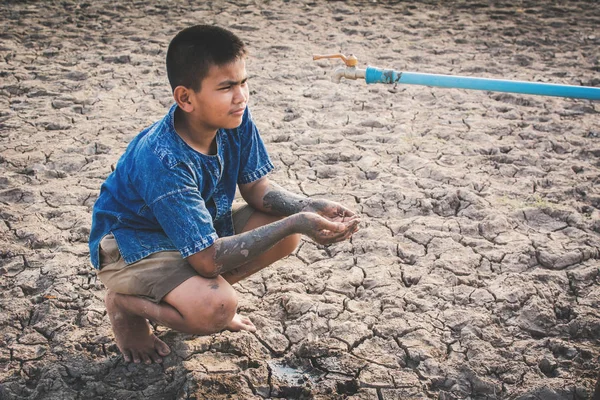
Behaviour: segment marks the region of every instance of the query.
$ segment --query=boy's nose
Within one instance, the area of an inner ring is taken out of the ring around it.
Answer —
[[[248,93],[247,91],[244,87],[240,86],[236,86],[236,90],[234,94],[233,101],[236,104],[243,103],[247,101],[248,97]]]

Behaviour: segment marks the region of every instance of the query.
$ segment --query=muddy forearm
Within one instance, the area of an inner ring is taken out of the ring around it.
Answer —
[[[218,239],[214,244],[215,248],[214,261],[217,274],[223,274],[241,266],[251,261],[268,250],[281,240],[289,235],[302,232],[301,226],[302,220],[297,216],[283,219],[238,235]]]
[[[288,191],[276,184],[269,182],[269,185],[266,189],[262,201],[262,206],[268,213],[285,216],[289,216],[300,212],[304,210],[306,206],[310,203],[311,199],[306,197],[301,196]]]

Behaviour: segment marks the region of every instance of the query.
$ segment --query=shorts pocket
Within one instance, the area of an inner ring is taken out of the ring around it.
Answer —
[[[106,265],[116,263],[121,259],[121,255],[116,241],[113,235],[109,234],[102,239],[99,245],[99,250],[100,264],[101,268]]]

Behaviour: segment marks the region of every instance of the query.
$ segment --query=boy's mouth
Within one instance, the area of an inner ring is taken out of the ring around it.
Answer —
[[[245,110],[245,107],[243,107],[230,112],[230,114],[234,115],[239,116],[243,115]]]

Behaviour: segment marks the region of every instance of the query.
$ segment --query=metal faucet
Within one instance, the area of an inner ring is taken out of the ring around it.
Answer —
[[[361,78],[365,78],[366,74],[366,70],[356,68],[358,63],[358,59],[353,55],[347,57],[342,54],[334,54],[332,55],[314,55],[313,60],[338,58],[343,60],[346,66],[345,68],[343,67],[338,68],[333,72],[332,81],[336,83],[340,83],[342,77],[343,78],[355,80]]]

